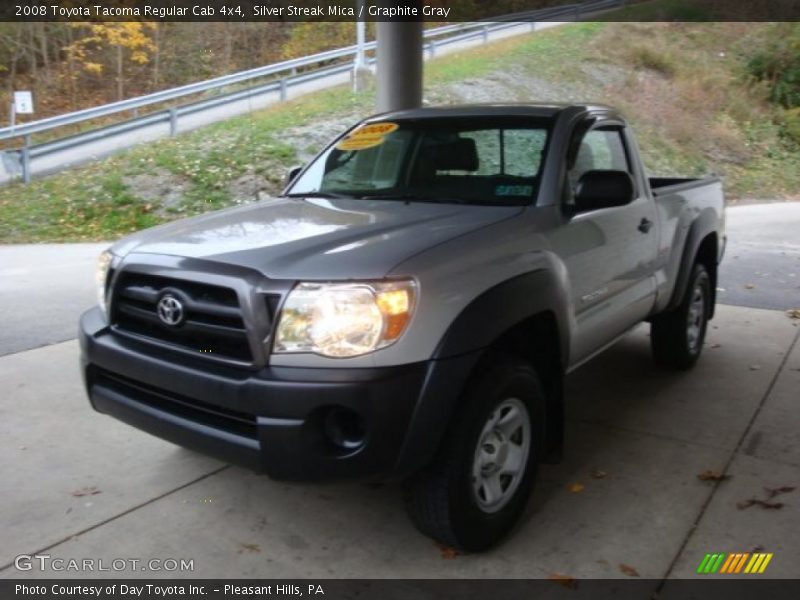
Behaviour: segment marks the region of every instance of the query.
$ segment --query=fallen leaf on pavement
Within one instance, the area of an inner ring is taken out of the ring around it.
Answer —
[[[242,554],[246,552],[249,553],[260,553],[261,551],[259,544],[252,544],[240,543],[240,549],[238,550],[238,554]]]
[[[569,589],[577,589],[577,583],[576,579],[568,575],[560,573],[554,573],[549,576],[550,580],[555,582]]]
[[[753,284],[747,283],[745,286],[746,289],[751,290],[755,288],[756,286]]]
[[[797,489],[793,486],[780,486],[782,487],[774,488],[764,487],[764,489],[767,494],[768,498],[773,498],[778,495],[791,492]]]
[[[607,477],[608,473],[602,470],[596,469],[591,473],[591,476],[595,479],[603,479],[603,478]]]
[[[721,344],[717,343],[713,344],[711,346],[712,349],[717,349],[721,347]]]
[[[448,560],[453,559],[460,555],[460,552],[456,549],[452,547],[441,544],[437,544],[441,552],[441,558]]]
[[[72,492],[72,496],[77,497],[81,497],[100,494],[102,492],[92,485],[91,487],[84,487],[76,490]]]
[[[700,481],[723,481],[732,477],[728,474],[725,474],[718,471],[710,470],[706,470],[696,476]]]
[[[800,319],[800,308],[798,309],[794,309],[787,311],[787,314],[790,318],[795,319]]]
[[[761,365],[750,365],[749,368],[750,370],[755,371],[759,370],[762,368]]]
[[[620,571],[625,574],[631,577],[639,577],[640,575],[634,567],[621,563],[619,566]]]
[[[738,502],[736,505],[738,509],[743,510],[755,505],[759,506],[764,509],[781,509],[784,503],[776,502],[775,503],[755,498],[752,498],[747,500]]]
[[[573,493],[578,493],[582,492],[585,488],[584,484],[578,483],[574,483],[569,486],[569,491]]]

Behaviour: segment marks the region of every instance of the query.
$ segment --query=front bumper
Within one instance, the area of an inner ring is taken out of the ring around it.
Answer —
[[[384,479],[405,477],[425,465],[433,456],[467,377],[479,356],[472,354],[450,359],[371,369],[325,369],[274,367],[255,370],[214,363],[199,357],[195,358],[113,335],[99,309],[91,309],[81,317],[79,333],[82,369],[90,402],[95,409],[166,440],[266,474],[277,479],[297,480],[360,479]],[[341,423],[350,436],[348,445],[335,444],[331,437],[331,424]]]

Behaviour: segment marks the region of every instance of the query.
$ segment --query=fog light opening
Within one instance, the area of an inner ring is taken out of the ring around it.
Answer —
[[[348,451],[355,451],[364,445],[366,434],[363,418],[354,411],[340,406],[328,410],[325,415],[323,423],[323,430],[327,440],[338,449]]]

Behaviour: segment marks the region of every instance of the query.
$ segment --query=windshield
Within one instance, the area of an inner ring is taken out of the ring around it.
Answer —
[[[512,205],[531,204],[536,193],[549,131],[546,123],[530,118],[491,117],[487,118],[434,118],[373,122],[357,127],[318,157],[288,190],[290,196],[320,195],[334,197],[394,199],[449,203],[455,202],[490,205]]]

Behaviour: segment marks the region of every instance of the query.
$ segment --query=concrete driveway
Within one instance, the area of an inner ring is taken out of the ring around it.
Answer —
[[[185,559],[195,561],[192,572],[125,571],[96,573],[100,576],[149,577],[443,577],[547,577],[556,572],[579,578],[626,578],[622,564],[648,579],[692,577],[706,552],[751,552],[760,548],[775,555],[763,577],[797,577],[800,542],[795,530],[800,518],[800,489],[771,496],[769,491],[800,485],[800,402],[800,327],[782,311],[722,305],[710,331],[704,357],[694,371],[676,374],[658,370],[651,364],[646,326],[637,330],[603,355],[568,378],[568,441],[563,464],[544,467],[528,513],[512,539],[485,555],[453,556],[416,532],[404,514],[399,487],[350,484],[320,486],[279,483],[189,452],[90,411],[80,381],[75,340],[0,357],[0,378],[4,390],[0,407],[0,533],[0,578],[84,576],[80,573],[18,571],[12,563],[18,554],[44,553],[59,558]],[[697,476],[709,469],[730,476],[722,482],[702,481]],[[752,499],[768,501],[740,509],[736,504]],[[751,300],[762,288],[743,288]],[[731,222],[744,209],[732,209]],[[12,322],[3,307],[3,324]]]
[[[687,374],[666,373],[652,367],[645,327],[568,378],[569,422],[566,456],[562,465],[545,467],[528,516],[510,541],[486,555],[451,557],[416,532],[405,516],[397,486],[374,487],[358,484],[318,486],[281,484],[175,447],[89,410],[79,379],[74,341],[0,359],[0,377],[5,390],[0,416],[3,493],[0,500],[0,578],[52,576],[60,574],[17,571],[12,565],[15,555],[36,552],[62,558],[194,559],[195,572],[179,574],[200,577],[412,577],[546,577],[556,572],[578,577],[621,577],[620,564],[632,566],[643,578],[690,577],[706,552],[749,552],[758,546],[775,554],[766,576],[797,577],[800,539],[792,533],[800,519],[800,491],[781,494],[782,509],[736,508],[736,502],[765,497],[764,489],[800,484],[799,390],[800,382],[799,328],[782,312],[722,306],[709,336],[709,346],[698,368]],[[731,479],[720,483],[699,481],[697,475],[708,470],[727,471]],[[101,575],[158,577],[160,573],[128,571]]]

